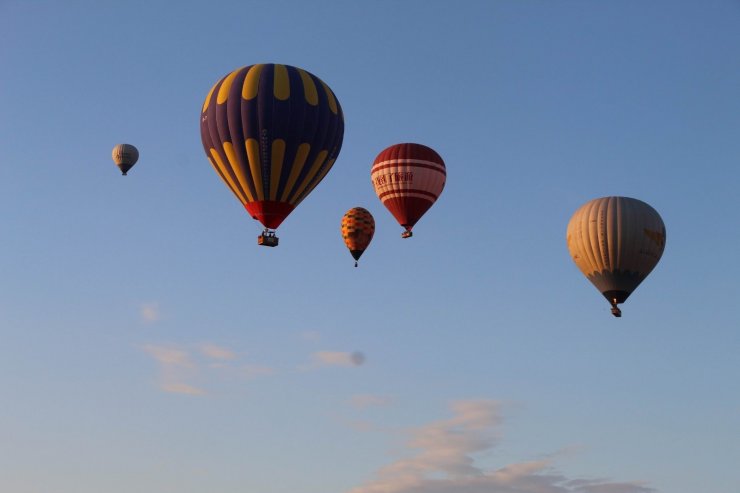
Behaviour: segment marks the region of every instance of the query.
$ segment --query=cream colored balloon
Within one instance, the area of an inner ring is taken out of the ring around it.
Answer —
[[[654,268],[663,254],[666,242],[666,230],[660,215],[650,205],[637,199],[625,197],[603,197],[589,202],[580,207],[571,218],[567,228],[567,243],[571,256],[580,270],[606,298],[612,304],[612,313],[616,316],[621,316],[621,311],[617,308],[617,304],[623,303]]]
[[[139,156],[139,152],[135,146],[128,144],[117,144],[112,151],[112,158],[114,162],[119,168],[124,176],[125,176],[137,161]]]

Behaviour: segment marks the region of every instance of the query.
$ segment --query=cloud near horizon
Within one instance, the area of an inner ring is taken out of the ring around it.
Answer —
[[[149,344],[142,348],[148,353],[159,363],[164,366],[169,367],[179,366],[189,368],[195,367],[187,351],[171,346],[160,346]]]
[[[612,482],[607,480],[571,479],[554,470],[551,459],[517,463],[494,469],[490,469],[477,465],[474,455],[494,448],[498,442],[497,428],[502,424],[499,402],[490,400],[467,400],[452,403],[453,418],[435,422],[403,432],[408,436],[407,448],[415,451],[414,455],[393,462],[377,471],[376,478],[363,485],[353,488],[347,493],[655,493],[655,490],[639,482]]]
[[[184,394],[191,395],[206,395],[204,390],[186,383],[166,382],[162,382],[161,389],[167,392]]]
[[[165,392],[199,396],[208,394],[203,385],[219,380],[226,381],[242,381],[254,379],[259,376],[270,375],[274,373],[273,369],[269,367],[245,363],[239,360],[236,352],[228,348],[209,343],[204,343],[191,348],[178,345],[164,345],[146,344],[142,349],[152,357],[159,365],[159,389]]]
[[[222,346],[218,346],[213,344],[208,343],[200,344],[200,350],[202,354],[210,358],[220,360],[232,360],[236,358],[236,353],[230,349]]]
[[[206,394],[204,390],[185,381],[197,378],[198,372],[198,368],[188,352],[180,348],[173,346],[163,346],[148,344],[143,347],[143,350],[151,356],[160,366],[159,384],[159,388],[164,391],[174,393],[179,393],[191,395],[201,395]]]

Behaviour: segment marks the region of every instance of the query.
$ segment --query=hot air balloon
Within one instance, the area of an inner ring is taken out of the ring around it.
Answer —
[[[359,259],[370,243],[374,234],[375,228],[375,222],[373,217],[370,212],[361,207],[354,207],[346,212],[341,221],[341,231],[344,241],[355,261],[355,267],[357,267]]]
[[[344,129],[343,113],[337,98],[329,87],[317,77],[304,70],[292,66],[275,64],[257,64],[237,69],[216,82],[207,95],[201,111],[201,138],[206,155],[216,172],[253,218],[261,222],[265,228],[263,234],[258,237],[258,244],[277,247],[278,241],[274,231],[295,208],[317,185],[331,169],[341,149]]]
[[[139,156],[139,153],[136,147],[130,144],[117,144],[112,151],[112,158],[117,167],[121,170],[123,176],[126,176],[128,171],[132,168],[137,161]]]
[[[571,218],[567,228],[567,244],[571,256],[580,270],[608,300],[612,307],[612,314],[617,317],[621,317],[621,311],[616,305],[623,303],[654,268],[663,254],[666,242],[666,230],[660,215],[649,204],[633,198],[611,196],[595,199],[581,206]]]
[[[376,193],[381,201],[405,230],[401,236],[407,238],[412,236],[412,229],[416,223],[436,201],[445,186],[446,172],[444,161],[434,150],[424,145],[411,143],[404,143],[391,146],[382,151],[376,158],[371,169],[371,179]]]

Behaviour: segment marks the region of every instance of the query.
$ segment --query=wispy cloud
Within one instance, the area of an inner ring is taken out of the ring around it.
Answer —
[[[492,449],[497,443],[497,429],[501,424],[500,403],[489,400],[469,400],[452,403],[453,417],[406,431],[408,437],[407,448],[416,452],[412,455],[398,460],[380,469],[376,478],[364,485],[352,489],[349,493],[650,493],[656,491],[639,482],[613,482],[606,480],[570,479],[554,470],[551,459],[511,464],[497,469],[487,469],[476,464],[475,455]]]
[[[161,389],[167,392],[184,394],[191,395],[204,395],[205,391],[204,390],[186,383],[180,382],[162,382]]]
[[[198,373],[198,369],[189,352],[181,348],[170,346],[165,346],[149,344],[142,348],[159,363],[160,369],[159,382],[160,380],[160,389],[166,392],[187,394],[190,395],[204,395],[205,391],[187,382],[197,377]]]
[[[236,358],[236,353],[232,350],[228,348],[208,343],[205,343],[200,345],[200,350],[202,354],[210,358],[220,360],[232,360]]]
[[[141,303],[139,307],[139,312],[141,320],[146,323],[153,323],[159,321],[161,318],[159,303],[157,302],[147,302],[145,303]]]
[[[160,364],[167,367],[180,367],[193,368],[194,364],[188,352],[179,348],[171,346],[161,346],[149,344],[142,348],[153,357]]]
[[[238,353],[229,348],[210,343],[189,346],[177,345],[165,345],[149,344],[142,347],[143,351],[150,355],[159,365],[159,388],[165,392],[177,393],[191,395],[203,395],[207,393],[206,388],[211,384],[222,382],[234,383],[272,374],[274,369],[266,366],[258,365],[239,360]]]
[[[327,366],[341,366],[345,367],[360,366],[365,362],[365,355],[361,352],[348,352],[326,351],[320,351],[312,354],[312,363],[314,367]]]
[[[300,337],[305,340],[314,341],[318,341],[321,337],[321,336],[319,332],[314,330],[310,330],[308,331],[304,331],[300,333]]]

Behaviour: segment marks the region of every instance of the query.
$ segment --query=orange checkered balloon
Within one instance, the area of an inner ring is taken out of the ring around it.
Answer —
[[[354,207],[346,212],[341,221],[341,231],[344,241],[355,261],[355,267],[357,267],[357,261],[366,249],[372,239],[375,229],[375,222],[373,217],[370,212],[361,207]]]

